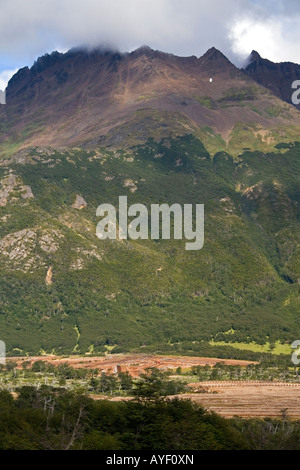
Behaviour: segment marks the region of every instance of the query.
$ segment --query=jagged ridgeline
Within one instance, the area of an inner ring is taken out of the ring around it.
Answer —
[[[7,104],[1,108],[0,211],[0,340],[5,341],[9,354],[70,353],[141,350],[234,357],[249,357],[250,353],[227,346],[218,346],[219,342],[250,343],[292,342],[300,337],[299,301],[300,280],[299,219],[300,156],[299,111],[273,95],[235,67],[218,51],[212,50],[201,58],[179,58],[144,48],[127,55],[105,52],[90,54],[77,51],[40,60],[30,69],[21,70],[11,81],[7,90]],[[128,196],[128,204],[205,204],[205,241],[202,251],[185,251],[185,240],[99,240],[96,236],[96,208],[107,202],[118,208],[119,195]],[[269,115],[269,106],[277,106],[279,115]]]

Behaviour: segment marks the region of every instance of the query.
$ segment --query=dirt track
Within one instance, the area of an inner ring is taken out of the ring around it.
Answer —
[[[66,358],[54,356],[24,357],[8,358],[17,362],[18,367],[22,367],[22,362],[30,361],[31,364],[39,360],[43,360],[56,365],[66,363],[75,368],[100,369],[98,370],[113,373],[119,371],[127,371],[133,376],[137,376],[142,373],[149,367],[155,367],[162,370],[173,369],[180,367],[184,369],[199,365],[202,366],[208,365],[212,366],[219,362],[222,362],[229,365],[237,365],[244,366],[255,363],[248,361],[236,360],[199,357],[177,356],[163,356],[136,354],[130,355],[111,355],[103,357],[94,357],[72,356]]]

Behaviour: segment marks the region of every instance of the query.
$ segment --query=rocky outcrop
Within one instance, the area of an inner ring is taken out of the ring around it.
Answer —
[[[0,207],[4,207],[10,202],[18,201],[19,197],[23,199],[30,199],[34,198],[34,196],[30,186],[22,184],[21,179],[15,174],[11,173],[0,181]]]
[[[64,236],[59,230],[34,228],[29,228],[5,235],[0,241],[0,255],[2,258],[1,262],[4,263],[7,268],[14,271],[31,272],[44,266],[45,266],[45,258],[42,254],[54,254],[60,247],[60,243]]]
[[[87,207],[87,204],[83,197],[79,195],[76,195],[76,198],[74,204],[73,203],[72,207],[78,210],[82,210],[83,208]]]
[[[278,97],[292,105],[291,97],[293,93],[292,86],[293,81],[300,79],[300,65],[295,63],[290,62],[274,63],[266,59],[263,59],[257,51],[252,51],[252,52],[249,58],[250,64],[244,69],[245,73],[261,85],[269,89]],[[300,105],[295,106],[300,110]]]

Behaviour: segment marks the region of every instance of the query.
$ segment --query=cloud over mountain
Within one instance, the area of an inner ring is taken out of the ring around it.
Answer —
[[[300,19],[300,6],[298,1],[292,0],[283,1],[265,0],[259,2],[255,0],[213,0],[207,2],[196,0],[121,0],[50,0],[26,0],[2,0],[0,6],[0,71],[31,64],[38,55],[55,49],[64,51],[74,46],[83,45],[94,47],[103,44],[110,44],[122,50],[131,50],[143,44],[148,44],[155,49],[163,50],[180,55],[202,55],[209,47],[214,46],[221,50],[232,60],[239,65],[254,47],[264,56],[268,56],[272,60],[285,60],[300,61],[297,49]]]

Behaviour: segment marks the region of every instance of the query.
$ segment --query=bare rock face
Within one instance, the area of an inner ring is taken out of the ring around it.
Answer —
[[[60,243],[64,236],[60,231],[51,229],[42,229],[34,227],[8,234],[0,240],[0,254],[2,266],[5,265],[7,269],[15,271],[28,272],[35,272],[36,270],[46,266],[45,260],[42,253],[37,253],[37,248],[47,254],[52,254],[56,252],[60,249],[61,243]]]
[[[77,195],[74,204],[71,206],[74,208],[78,210],[82,210],[83,208],[87,207],[87,204],[83,197],[79,195]]]
[[[270,82],[274,93],[287,100],[291,95],[291,78],[299,72],[296,66],[285,65],[269,69],[269,64],[262,63],[257,53],[253,55],[251,65],[244,71],[237,68],[219,51],[213,47],[201,57],[180,57],[143,47],[129,53],[119,53],[113,50],[72,50],[64,54],[56,52],[40,57],[31,68],[22,68],[11,78],[6,89],[6,106],[0,106],[1,118],[8,130],[1,133],[0,143],[16,132],[19,136],[25,131],[26,137],[21,148],[75,147],[96,148],[108,146],[119,148],[144,143],[151,133],[159,140],[169,136],[171,127],[173,135],[184,135],[190,132],[190,126],[210,127],[227,139],[236,123],[258,123],[263,128],[290,124],[293,118],[295,125],[300,125],[300,115],[292,110],[285,116],[282,102],[280,113],[273,115],[264,111],[279,105],[277,99],[264,88]],[[282,83],[278,83],[278,77],[284,77]],[[236,102],[242,102],[243,106],[235,106]],[[264,87],[260,87],[256,82],[262,83]],[[253,106],[248,102],[256,100]],[[29,126],[32,132],[27,133]]]
[[[30,199],[35,198],[30,187],[31,186],[23,185],[21,179],[15,174],[11,173],[0,181],[0,207],[4,207],[10,202],[17,200],[16,195],[20,196],[24,199]]]
[[[300,74],[300,65],[298,64],[289,62],[275,63],[261,57],[258,52],[254,51],[253,50],[249,58],[249,63],[244,72],[259,84],[269,89],[278,97],[292,105],[291,99],[292,95],[292,84],[295,80],[299,80]],[[300,110],[300,105],[295,106]]]

